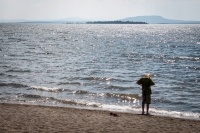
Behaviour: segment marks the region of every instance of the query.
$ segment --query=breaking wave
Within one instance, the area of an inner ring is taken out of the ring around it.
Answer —
[[[40,86],[30,86],[31,89],[35,89],[43,91],[56,92],[61,92],[65,90],[62,88],[58,88],[54,87],[52,88]]]

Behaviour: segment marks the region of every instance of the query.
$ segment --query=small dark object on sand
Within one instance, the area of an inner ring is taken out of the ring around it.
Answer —
[[[110,115],[112,115],[116,117],[117,117],[121,116],[115,113],[111,112],[110,112]]]

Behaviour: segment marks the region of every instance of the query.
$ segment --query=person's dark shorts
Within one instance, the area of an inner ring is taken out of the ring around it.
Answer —
[[[142,94],[142,103],[149,104],[151,104],[151,95],[148,95]]]

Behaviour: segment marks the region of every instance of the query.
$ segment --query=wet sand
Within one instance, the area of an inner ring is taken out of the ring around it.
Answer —
[[[79,109],[59,107],[54,107],[31,105],[26,105],[4,104],[0,104],[0,133],[15,132],[30,132],[28,133],[36,132],[40,132],[53,133],[57,132],[74,133],[120,133],[144,133],[148,132],[153,133],[200,133],[200,120],[195,120],[175,118],[170,117],[141,115],[126,113],[116,113],[121,116],[117,117],[110,115],[109,111],[88,110],[84,109]]]

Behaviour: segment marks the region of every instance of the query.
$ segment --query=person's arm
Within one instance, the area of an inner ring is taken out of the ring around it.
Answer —
[[[142,83],[141,85],[140,80],[139,80],[135,83],[137,84],[141,86],[142,86]]]
[[[149,88],[152,88],[150,87],[155,85],[150,85]]]
[[[155,85],[155,84],[151,78],[150,80],[150,84],[149,88],[152,88],[150,87]]]
[[[149,86],[154,86],[155,84],[152,79],[150,79],[151,81],[151,85]]]

